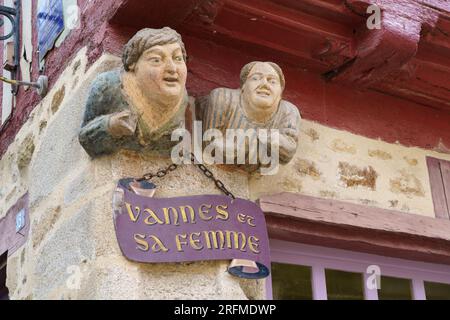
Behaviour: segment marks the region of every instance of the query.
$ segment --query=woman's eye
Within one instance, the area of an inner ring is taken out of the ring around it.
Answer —
[[[183,57],[181,56],[177,56],[173,59],[178,62],[182,62],[183,61]]]
[[[154,57],[150,58],[150,61],[156,63],[162,62],[161,61],[161,59],[157,57]]]
[[[253,80],[259,80],[260,78],[260,76],[255,75],[250,78]]]

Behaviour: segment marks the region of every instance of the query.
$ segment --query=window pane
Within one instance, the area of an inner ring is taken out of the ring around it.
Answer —
[[[450,300],[450,285],[448,284],[437,283],[431,282],[424,282],[425,289],[426,295],[427,300]]]
[[[278,263],[272,263],[272,283],[273,299],[278,300],[312,300],[311,271],[311,267]]]
[[[362,274],[335,270],[326,269],[325,271],[327,291],[327,295],[329,300],[364,300],[363,279]]]
[[[379,300],[412,300],[411,287],[411,280],[391,277],[381,276],[381,287],[378,291],[378,296]]]

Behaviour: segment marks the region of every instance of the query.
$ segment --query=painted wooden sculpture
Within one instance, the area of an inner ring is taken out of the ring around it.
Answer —
[[[79,134],[80,143],[91,157],[114,153],[120,149],[129,149],[139,151],[155,152],[159,154],[169,154],[174,142],[170,139],[173,130],[184,127],[185,111],[189,100],[185,86],[187,74],[186,59],[186,51],[180,35],[171,28],[166,27],[161,29],[141,29],[126,45],[122,56],[123,68],[100,74],[93,83],[87,102],[81,130]]]
[[[275,141],[270,141],[270,134],[268,139],[263,141],[258,134],[259,129],[275,129],[279,134],[279,140],[277,144],[279,151],[279,162],[286,165],[293,157],[297,149],[300,122],[301,118],[297,107],[281,98],[285,87],[285,79],[282,69],[276,64],[272,62],[261,62],[255,61],[249,63],[242,68],[240,75],[240,89],[218,88],[211,91],[209,95],[198,99],[196,104],[197,112],[197,117],[203,121],[203,130],[218,129],[225,138],[228,129],[256,129],[248,131],[249,138],[245,142],[246,161],[243,165],[238,162],[237,153],[245,146],[239,146],[231,151],[227,150],[222,153],[234,152],[235,163],[247,171],[254,171],[260,167],[261,163],[258,157],[256,165],[250,165],[249,153],[259,154],[255,149],[265,145],[269,150]],[[230,144],[224,143],[217,147],[227,149]]]

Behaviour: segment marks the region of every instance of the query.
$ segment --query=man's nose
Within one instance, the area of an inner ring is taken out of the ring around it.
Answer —
[[[267,87],[265,88],[269,87],[269,83],[267,79],[264,77],[261,79],[260,87]]]
[[[167,72],[171,73],[175,73],[176,69],[176,67],[174,61],[171,59],[167,59],[166,66],[165,68]]]

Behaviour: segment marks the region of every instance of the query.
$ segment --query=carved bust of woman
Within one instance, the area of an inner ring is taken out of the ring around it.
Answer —
[[[240,75],[240,89],[218,88],[211,91],[208,95],[197,100],[197,114],[203,124],[204,131],[211,129],[218,129],[225,137],[232,130],[249,130],[249,139],[244,146],[239,146],[234,150],[225,150],[224,153],[234,153],[235,163],[237,159],[237,153],[245,149],[247,163],[243,164],[242,168],[248,171],[254,171],[260,167],[261,159],[257,159],[256,165],[249,165],[249,153],[258,154],[255,150],[263,144],[269,149],[274,146],[274,141],[266,140],[262,141],[257,134],[258,130],[273,130],[279,132],[279,139],[275,148],[279,150],[279,163],[286,164],[292,159],[297,149],[301,118],[297,107],[281,98],[285,87],[285,78],[282,70],[276,63],[255,61],[249,63],[242,68]],[[221,146],[215,150],[227,149],[229,145]]]

